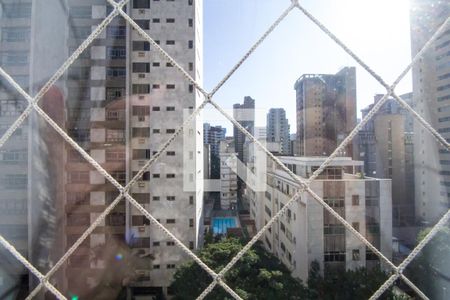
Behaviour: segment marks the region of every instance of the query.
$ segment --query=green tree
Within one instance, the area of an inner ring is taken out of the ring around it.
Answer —
[[[325,277],[321,275],[319,263],[315,261],[311,263],[308,281],[308,298],[311,299],[334,300],[359,299],[367,299],[385,282],[388,277],[388,275],[379,268],[373,268],[369,269],[365,268],[359,268],[354,270],[328,271]],[[394,299],[392,294],[389,290],[383,297],[387,299]]]
[[[261,244],[258,242],[237,262],[230,271],[225,274],[225,280],[229,286],[235,290],[243,299],[304,299],[306,296],[306,290],[302,283],[291,276],[289,271],[276,257],[264,250]],[[176,299],[180,300],[195,299],[211,283],[212,279],[196,262],[190,261],[179,267],[174,276],[174,280],[171,287]],[[236,238],[226,238],[216,243],[208,243],[198,254],[199,258],[218,273],[243,247],[244,242]],[[208,295],[207,299],[231,299],[231,295],[218,286]]]

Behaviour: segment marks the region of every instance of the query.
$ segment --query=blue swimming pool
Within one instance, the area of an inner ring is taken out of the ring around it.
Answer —
[[[233,217],[223,217],[219,218],[214,218],[213,221],[213,234],[226,234],[227,230],[227,228],[236,228],[236,219]]]

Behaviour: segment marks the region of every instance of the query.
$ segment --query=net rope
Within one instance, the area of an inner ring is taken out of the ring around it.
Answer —
[[[33,274],[40,280],[39,285],[28,295],[27,299],[32,299],[45,287],[58,299],[67,299],[49,281],[51,277],[69,258],[75,251],[104,220],[109,213],[120,203],[123,198],[137,209],[176,244],[179,248],[203,268],[214,280],[196,299],[204,299],[218,284],[223,288],[235,299],[242,299],[239,295],[225,283],[224,276],[259,239],[266,230],[283,215],[291,204],[307,193],[332,215],[343,224],[346,229],[354,235],[392,269],[392,274],[376,292],[372,295],[371,299],[377,299],[398,279],[402,280],[423,299],[429,299],[422,291],[403,274],[404,270],[429,242],[447,223],[450,216],[449,209],[424,238],[413,250],[402,263],[396,266],[311,189],[311,184],[367,123],[390,97],[394,99],[411,114],[441,145],[450,150],[450,144],[434,128],[400,97],[396,95],[394,89],[412,67],[446,29],[450,22],[449,16],[392,84],[388,85],[384,80],[336,36],[296,0],[291,0],[289,5],[243,56],[209,93],[198,83],[162,48],[122,9],[130,0],[117,1],[107,0],[114,9],[91,33],[38,92],[33,98],[26,92],[0,66],[0,75],[22,96],[28,101],[28,106],[0,138],[0,149],[29,115],[33,110],[41,117],[70,145],[107,180],[116,187],[120,194],[113,201],[94,221],[88,228],[44,276],[5,239],[0,234],[0,244],[7,250]],[[308,179],[297,176],[220,106],[212,98],[216,93],[288,15],[295,7],[300,11],[348,54],[386,89],[386,93],[371,109],[334,151]],[[130,195],[129,191],[145,172],[208,104],[215,108],[271,159],[276,164],[298,183],[302,187],[294,195],[218,273],[215,272],[208,266],[192,251]],[[137,33],[147,41],[191,83],[201,95],[203,99],[201,103],[127,184],[123,186],[112,176],[38,106],[38,102],[63,75],[76,60],[114,19],[118,15],[122,16]]]

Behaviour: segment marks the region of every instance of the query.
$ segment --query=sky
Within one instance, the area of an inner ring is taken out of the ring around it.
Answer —
[[[294,82],[303,74],[310,73],[334,74],[345,66],[355,66],[357,81],[357,111],[360,118],[360,110],[373,102],[373,95],[380,93],[385,93],[385,89],[352,58],[324,33],[298,9],[294,9],[243,64],[216,94],[214,98],[223,108],[231,109],[234,103],[242,103],[244,96],[251,96],[256,102],[256,126],[265,126],[267,109],[280,107],[286,110],[292,133],[296,131]],[[409,21],[409,0],[300,0],[300,4],[305,8],[327,27],[388,83],[392,83],[409,63],[411,59]],[[220,81],[289,5],[291,0],[205,0],[204,5],[204,17],[203,21],[204,33],[204,85],[209,92]],[[227,127],[227,135],[232,135],[232,124],[208,105],[204,114],[204,121]],[[411,91],[411,77],[409,73],[400,83],[396,91],[400,94]]]

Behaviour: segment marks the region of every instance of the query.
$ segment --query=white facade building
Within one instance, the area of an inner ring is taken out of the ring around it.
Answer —
[[[292,204],[287,210],[261,238],[267,250],[275,254],[292,271],[292,275],[305,281],[307,280],[310,266],[313,261],[317,261],[322,271],[351,269],[359,267],[369,267],[379,264],[378,258],[361,242],[305,191],[299,201]],[[312,189],[381,251],[386,257],[391,258],[392,245],[391,179],[361,178],[362,162],[339,156],[311,185]],[[278,212],[299,189],[299,185],[285,172],[269,161],[267,174],[268,179],[266,192],[254,192],[247,187],[246,194],[250,204],[250,214],[259,230]],[[279,157],[284,164],[297,175],[307,179],[323,162],[326,157]]]
[[[220,160],[220,203],[221,209],[226,210],[233,210],[237,208],[237,175],[234,170],[236,170],[237,166],[237,154],[234,150],[234,141],[229,139],[220,142],[220,154],[219,152]]]

